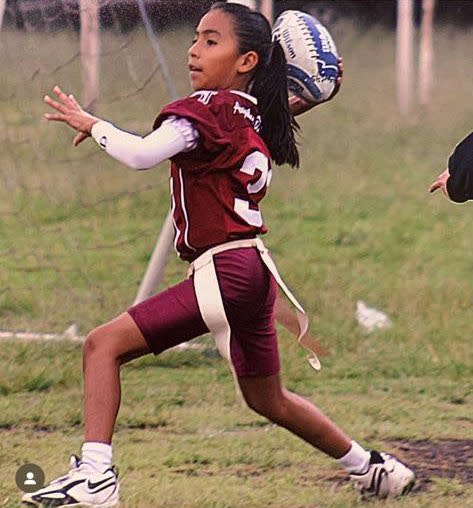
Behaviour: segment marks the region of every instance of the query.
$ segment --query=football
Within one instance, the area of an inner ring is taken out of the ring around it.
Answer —
[[[323,102],[329,99],[335,88],[339,73],[337,48],[328,30],[315,18],[304,12],[293,10],[286,10],[278,17],[274,25],[273,34],[274,39],[280,42],[286,56],[287,62],[288,86],[290,93],[300,97],[312,104]]]

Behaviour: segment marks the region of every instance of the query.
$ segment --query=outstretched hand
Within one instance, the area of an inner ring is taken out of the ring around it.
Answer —
[[[447,187],[447,182],[450,176],[449,169],[447,168],[446,170],[442,172],[430,186],[429,188],[429,192],[432,193],[439,189],[441,189],[445,195],[445,196],[450,197],[448,196]]]
[[[47,113],[43,116],[49,121],[55,121],[64,122],[78,132],[73,141],[73,145],[77,146],[91,135],[91,130],[94,124],[98,122],[100,119],[84,111],[72,94],[68,95],[62,91],[60,87],[56,85],[53,89],[54,94],[58,97],[57,101],[46,95],[43,101],[59,113]]]
[[[295,116],[299,115],[317,106],[334,98],[339,91],[343,81],[344,66],[343,59],[341,56],[338,60],[339,75],[336,82],[333,92],[327,100],[316,103],[311,103],[298,96],[291,96],[289,99],[289,106],[291,113]]]

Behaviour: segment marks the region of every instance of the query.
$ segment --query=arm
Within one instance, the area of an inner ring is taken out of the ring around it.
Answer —
[[[464,169],[462,168],[451,174],[448,168],[440,174],[434,182],[430,185],[429,190],[432,193],[439,189],[443,191],[444,195],[452,201],[458,203],[462,203],[468,200],[473,200],[473,175],[471,170]]]
[[[109,122],[100,121],[92,126],[91,135],[95,140],[110,156],[131,168],[138,170],[150,168],[182,152],[187,151],[195,147],[196,136],[193,142],[189,143],[182,131],[188,124],[190,131],[195,130],[187,120],[170,119],[165,121],[159,128],[144,137],[139,136],[119,129]]]
[[[439,175],[429,188],[430,193],[434,192],[440,188],[446,196],[454,202],[461,203],[473,199],[473,133],[470,133],[467,137],[460,142],[455,148],[448,161],[448,169]]]
[[[166,119],[160,127],[145,137],[138,136],[119,129],[112,124],[90,114],[83,110],[72,95],[66,95],[57,85],[53,90],[60,101],[53,100],[49,96],[45,96],[44,101],[59,113],[45,114],[47,121],[59,121],[67,124],[78,132],[73,142],[75,147],[91,135],[97,142],[109,155],[133,169],[147,169],[181,152],[192,150],[196,146],[198,139],[198,132],[188,120],[172,117]]]

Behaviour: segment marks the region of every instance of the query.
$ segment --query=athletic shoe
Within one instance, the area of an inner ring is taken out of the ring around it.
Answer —
[[[408,494],[414,485],[415,481],[415,473],[394,457],[388,454],[375,451],[371,451],[370,465],[367,472],[362,474],[356,474],[352,473],[350,477],[364,498],[376,497],[379,498],[396,497]]]
[[[86,507],[109,508],[119,505],[119,491],[118,472],[114,466],[101,473],[93,471],[90,466],[83,464],[78,457],[73,455],[70,462],[71,468],[67,474],[54,480],[38,491],[24,494],[22,500],[26,505],[47,508],[60,508],[82,506]]]

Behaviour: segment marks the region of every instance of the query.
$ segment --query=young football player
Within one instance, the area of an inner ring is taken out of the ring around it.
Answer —
[[[442,188],[443,193],[451,200],[458,203],[462,203],[473,198],[473,133],[471,133],[457,145],[449,158],[447,169],[439,175],[429,188],[430,193]]]
[[[223,356],[229,358],[243,396],[250,408],[293,433],[339,462],[365,495],[384,497],[401,495],[411,490],[415,473],[390,455],[367,450],[351,439],[314,405],[281,386],[277,339],[274,321],[274,303],[278,282],[283,284],[259,236],[266,232],[259,206],[271,179],[271,162],[298,166],[299,156],[295,140],[296,124],[289,109],[284,52],[278,42],[272,42],[271,28],[264,16],[241,5],[221,2],[214,4],[198,25],[194,42],[188,51],[188,63],[192,95],[166,105],[154,122],[153,132],[143,138],[124,131],[84,111],[72,96],[55,87],[56,101],[46,95],[45,102],[57,111],[46,115],[47,120],[63,122],[76,129],[75,146],[90,136],[112,157],[135,169],[149,168],[167,159],[171,160],[171,192],[176,249],[181,258],[191,263],[189,278],[135,306],[87,335],[83,351],[85,437],[81,457],[73,456],[69,472],[38,491],[24,495],[23,500],[33,505],[63,507],[78,504],[97,507],[114,507],[119,502],[119,484],[116,470],[112,464],[112,436],[120,402],[120,366],[131,360],[150,353],[157,354],[180,343],[211,331]]]

